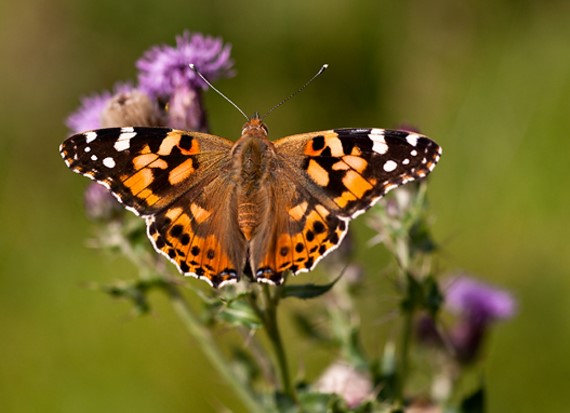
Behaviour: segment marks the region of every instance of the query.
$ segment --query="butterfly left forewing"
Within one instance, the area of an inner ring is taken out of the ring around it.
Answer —
[[[60,147],[61,155],[69,168],[98,182],[107,187],[121,202],[138,215],[149,215],[164,208],[191,188],[201,184],[205,180],[209,180],[227,158],[233,142],[213,135],[162,128],[127,127],[102,129],[74,135],[65,141]]]

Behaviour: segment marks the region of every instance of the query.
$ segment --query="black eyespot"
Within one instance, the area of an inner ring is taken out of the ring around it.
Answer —
[[[314,151],[318,151],[324,148],[325,144],[324,136],[320,135],[321,136],[317,136],[312,139],[312,147]]]
[[[323,223],[320,221],[315,221],[315,222],[313,225],[313,229],[315,233],[320,234],[318,233],[322,233],[325,231],[325,227]]]
[[[170,233],[173,237],[178,238],[182,233],[183,228],[182,225],[176,225],[171,228]]]

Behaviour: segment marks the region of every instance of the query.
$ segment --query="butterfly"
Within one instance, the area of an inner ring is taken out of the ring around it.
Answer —
[[[244,124],[240,139],[235,142],[211,134],[163,128],[129,127],[94,130],[72,136],[60,146],[61,155],[69,168],[98,182],[108,188],[126,208],[145,219],[149,238],[155,250],[173,262],[182,274],[194,276],[216,287],[235,282],[247,274],[256,281],[280,284],[288,272],[295,274],[313,269],[318,262],[339,245],[346,233],[349,221],[368,209],[390,190],[411,181],[425,177],[433,170],[441,155],[441,148],[426,136],[407,131],[367,128],[337,129],[289,136],[273,142],[268,139],[268,129],[257,113]]]

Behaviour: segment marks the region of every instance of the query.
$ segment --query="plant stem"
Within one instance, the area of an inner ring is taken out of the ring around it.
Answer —
[[[227,380],[246,407],[249,412],[262,413],[265,412],[251,393],[236,376],[229,366],[229,363],[225,360],[211,336],[209,332],[200,322],[191,309],[178,288],[171,284],[165,284],[165,291],[169,297],[172,305],[176,313],[183,323],[188,331],[197,342],[208,359],[221,375]]]
[[[405,308],[402,310],[403,314],[403,320],[402,333],[398,358],[398,374],[397,379],[396,402],[402,408],[404,404],[404,398],[405,384],[407,379],[409,367],[409,351],[412,332],[413,308]]]
[[[415,306],[415,298],[414,293],[415,287],[413,278],[409,271],[411,263],[409,240],[407,233],[406,236],[399,235],[395,242],[396,249],[395,254],[398,260],[403,276],[402,278],[404,282],[403,290],[405,294],[401,311],[403,318],[403,322],[398,357],[398,369],[396,393],[396,402],[399,407],[403,409],[404,405],[405,391],[405,386],[407,379],[409,367],[409,353],[413,318]]]
[[[273,347],[277,359],[277,363],[279,370],[283,392],[293,400],[297,400],[295,390],[291,382],[287,359],[280,332],[278,327],[277,314],[277,308],[280,297],[280,287],[275,287],[275,292],[272,297],[269,286],[265,285],[263,287],[266,303],[264,322],[267,334]]]

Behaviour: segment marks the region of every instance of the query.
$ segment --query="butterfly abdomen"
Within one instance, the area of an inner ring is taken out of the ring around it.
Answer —
[[[236,143],[233,150],[234,158],[234,172],[239,176],[237,188],[237,216],[240,229],[246,239],[250,240],[269,209],[269,202],[266,191],[266,185],[270,167],[275,156],[273,144],[267,140],[266,135],[250,134],[241,137]]]

